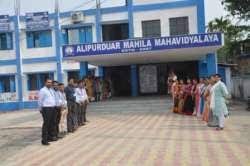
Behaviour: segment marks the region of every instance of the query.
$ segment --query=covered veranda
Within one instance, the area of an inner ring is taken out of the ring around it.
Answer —
[[[117,41],[97,43],[70,45],[63,46],[63,55],[65,59],[69,59],[79,61],[81,65],[80,72],[81,77],[86,76],[88,64],[98,66],[99,77],[104,77],[106,68],[115,67],[115,70],[118,70],[125,66],[127,67],[127,73],[122,72],[122,75],[130,76],[125,78],[129,81],[127,81],[130,85],[131,96],[138,96],[140,93],[140,67],[147,65],[176,63],[176,67],[181,66],[189,62],[195,62],[189,65],[190,67],[195,64],[197,67],[187,72],[190,73],[197,72],[197,76],[206,76],[217,72],[217,63],[216,52],[223,44],[223,34],[219,33],[209,33],[207,34],[196,34],[179,36],[175,36],[155,38],[140,38]],[[156,67],[156,75],[158,75],[159,69]]]

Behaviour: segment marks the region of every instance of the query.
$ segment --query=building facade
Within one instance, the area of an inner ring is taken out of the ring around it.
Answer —
[[[37,107],[37,95],[38,91],[43,85],[44,79],[48,77],[61,82],[67,83],[67,79],[72,77],[81,78],[88,75],[91,63],[97,67],[95,74],[103,78],[112,79],[117,96],[128,95],[133,96],[142,95],[148,87],[145,82],[152,85],[150,90],[146,90],[145,94],[161,94],[160,91],[165,91],[166,87],[165,80],[170,70],[174,70],[182,76],[190,74],[190,77],[206,76],[217,72],[216,49],[222,45],[222,36],[220,40],[221,44],[215,45],[209,45],[204,48],[197,48],[201,45],[182,49],[182,45],[172,51],[166,50],[159,52],[147,52],[144,56],[144,50],[140,49],[139,51],[127,50],[126,55],[114,52],[107,55],[102,56],[101,51],[95,51],[94,55],[88,56],[84,55],[77,58],[68,58],[62,46],[76,46],[80,44],[102,43],[114,41],[126,41],[130,39],[154,39],[159,38],[160,42],[163,37],[182,36],[183,41],[187,37],[193,34],[205,34],[205,21],[204,0],[124,0],[82,1],[76,6],[68,1],[62,0],[60,4],[56,4],[49,7],[35,7],[31,9],[27,8],[22,10],[22,5],[11,15],[7,18],[9,26],[7,30],[2,29],[0,32],[0,110],[14,110],[26,108],[33,108]],[[139,41],[134,45],[146,45]],[[64,47],[68,52],[73,51],[68,47]],[[35,26],[41,23],[42,26]],[[132,58],[127,58],[128,54]]]

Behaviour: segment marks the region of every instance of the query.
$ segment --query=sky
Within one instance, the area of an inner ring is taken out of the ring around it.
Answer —
[[[205,9],[206,19],[206,23],[207,23],[217,17],[218,18],[224,15],[224,16],[227,15],[227,12],[226,12],[221,4],[221,0],[205,0]]]
[[[221,0],[204,0],[205,2],[205,7],[206,23],[207,23],[217,17],[221,17],[222,15],[226,15],[226,13],[223,8],[221,4]],[[53,12],[54,2],[54,0],[20,0],[21,2],[21,10],[24,9],[32,10],[28,12],[34,12],[38,10],[40,6],[46,6],[45,8],[51,12]],[[13,4],[11,1],[14,2],[14,0],[0,0],[0,14],[6,14],[14,15]],[[72,3],[74,1],[74,5],[73,6],[78,6],[82,4],[84,0],[72,0],[73,1],[67,0],[60,0],[61,4],[61,8],[63,8],[63,10],[68,10],[72,9],[67,6],[72,6]],[[105,0],[105,3],[110,3],[108,2],[112,1],[112,4],[116,5],[123,0]],[[89,6],[93,6],[95,4],[95,0],[86,0],[84,1],[88,2],[92,1],[86,5],[86,8]],[[83,10],[85,7],[83,6],[82,6]],[[29,7],[32,6],[32,8]],[[25,13],[20,13],[23,14]]]

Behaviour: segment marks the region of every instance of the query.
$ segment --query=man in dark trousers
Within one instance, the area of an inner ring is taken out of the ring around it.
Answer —
[[[76,99],[75,94],[74,79],[73,78],[69,79],[69,81],[68,85],[65,89],[65,91],[67,102],[68,107],[67,124],[68,132],[74,132],[76,129],[77,124],[76,107]]]
[[[53,125],[53,115],[55,110],[55,106],[56,104],[55,99],[54,92],[52,88],[52,80],[50,79],[46,79],[45,84],[45,85],[39,92],[38,102],[39,108],[43,118],[42,135],[42,142],[41,140],[42,145],[49,145],[48,141],[49,141],[50,138],[48,138],[52,135]]]
[[[60,100],[60,96],[59,92],[60,93],[58,89],[58,83],[57,81],[53,81],[53,86],[55,99],[56,103],[55,110],[53,118],[53,128],[54,126],[53,132],[53,136],[57,138],[61,138],[63,137],[59,135],[59,126],[61,115],[61,109],[62,111]]]
[[[79,82],[78,80],[78,86],[75,91],[76,100],[77,104],[78,114],[78,123],[80,126],[85,125],[86,121],[87,123],[86,116],[86,111],[87,105],[89,102],[87,93],[85,88],[85,84],[84,81],[80,80]]]

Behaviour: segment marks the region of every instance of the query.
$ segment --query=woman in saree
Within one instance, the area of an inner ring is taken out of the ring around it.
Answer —
[[[203,114],[205,102],[204,95],[206,87],[205,83],[205,79],[203,78],[201,78],[200,81],[200,115],[202,115]]]
[[[184,100],[183,113],[187,115],[192,115],[194,111],[194,103],[192,95],[192,87],[193,87],[192,83],[190,79],[187,79],[187,84],[185,85],[184,94]]]
[[[193,101],[193,111],[194,109],[193,114],[194,115],[196,116],[196,90],[198,82],[197,79],[193,79],[192,82],[192,89],[191,93]]]
[[[86,79],[85,77],[85,82],[87,91],[87,95],[90,96],[90,93],[91,89],[90,91],[91,87],[90,79],[89,75]]]
[[[183,80],[181,78],[179,85],[179,92],[178,99],[179,97],[178,109],[178,113],[182,114],[183,113],[184,99],[184,95],[185,85]]]
[[[199,82],[196,87],[195,94],[195,115],[198,117],[200,117],[201,113],[201,107],[202,109],[201,103],[202,105],[201,100],[201,98],[202,88],[204,84],[203,85],[203,80],[204,79],[200,78]]]
[[[202,120],[206,122],[208,122],[209,118],[210,108],[210,97],[211,99],[210,91],[212,86],[211,81],[208,77],[205,81],[205,83],[206,87],[204,95],[203,95],[205,100],[204,109],[202,116]]]
[[[172,91],[172,87],[173,83],[177,80],[177,77],[173,71],[172,70],[169,74],[168,78],[167,79],[167,83],[168,93],[169,95]]]
[[[179,84],[178,80],[175,80],[173,84],[172,85],[171,89],[172,93],[173,105],[173,111],[174,113],[178,113],[178,109],[179,97],[178,98],[179,92]]]

